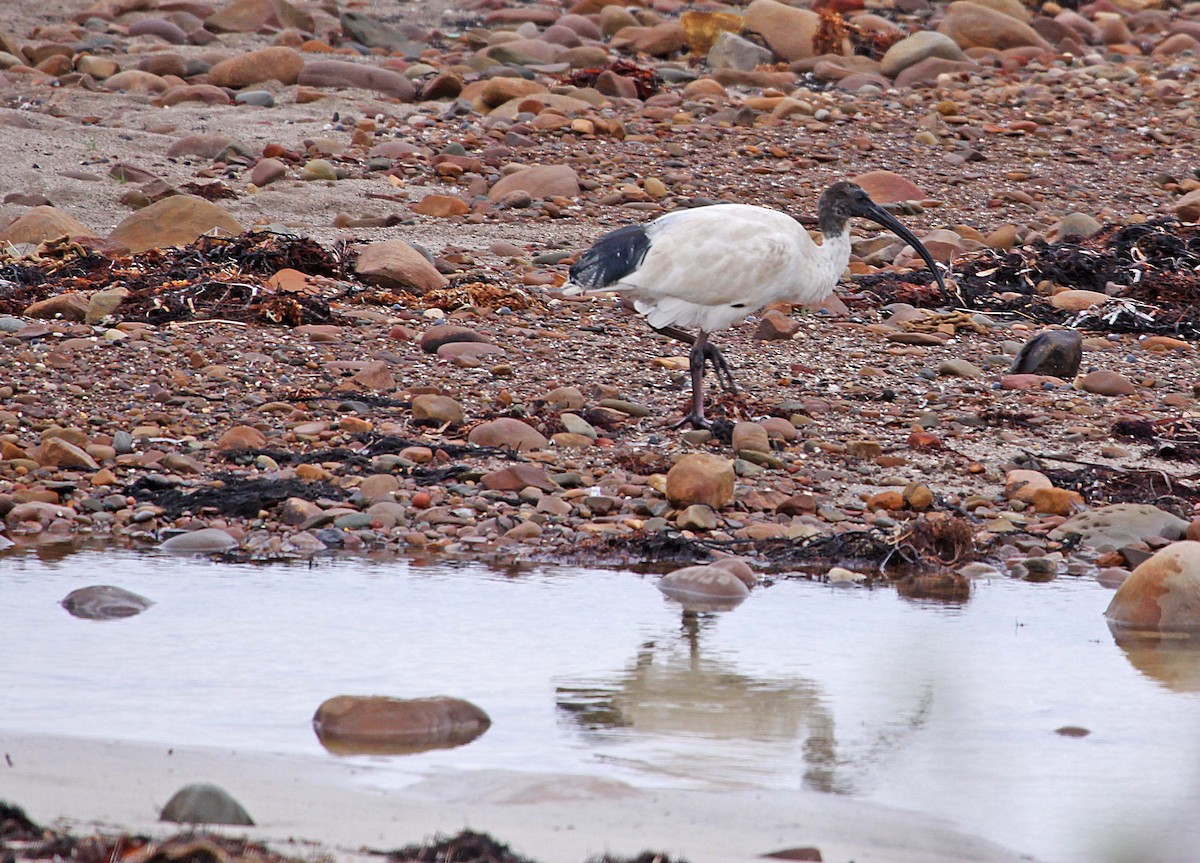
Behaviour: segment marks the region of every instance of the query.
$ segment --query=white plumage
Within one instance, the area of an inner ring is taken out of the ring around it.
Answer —
[[[703,428],[712,424],[704,418],[702,385],[705,361],[711,362],[726,388],[735,390],[729,366],[707,336],[774,302],[817,303],[831,293],[850,259],[849,218],[856,215],[871,219],[896,232],[922,256],[944,290],[944,285],[929,251],[894,217],[874,203],[859,186],[843,182],[830,187],[822,196],[817,214],[824,241],[817,245],[805,228],[788,214],[767,208],[737,204],[724,204],[672,212],[643,225],[628,225],[601,238],[571,269],[571,283],[564,294],[604,290],[625,293],[653,329],[691,344],[690,365],[693,387],[693,406],[684,421]],[[696,328],[696,337],[679,328]]]
[[[804,303],[820,301],[833,290],[849,255],[849,233],[827,239],[827,247],[818,247],[801,224],[783,212],[748,205],[725,204],[673,212],[654,221],[645,229],[651,245],[639,268],[605,289],[627,292],[652,328],[669,326],[692,327],[709,332],[723,329],[777,300]],[[754,292],[738,291],[731,296],[730,285],[755,285]]]

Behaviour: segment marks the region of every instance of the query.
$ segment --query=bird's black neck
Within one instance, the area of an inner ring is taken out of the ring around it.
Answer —
[[[827,205],[823,201],[818,213],[818,224],[823,236],[828,237],[839,235],[845,231],[849,219],[846,215]]]

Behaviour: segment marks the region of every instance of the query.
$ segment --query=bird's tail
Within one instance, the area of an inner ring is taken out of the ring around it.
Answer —
[[[643,225],[629,225],[606,235],[584,253],[570,269],[570,278],[562,293],[569,295],[611,289],[618,282],[635,271],[640,265],[650,247],[650,240]]]

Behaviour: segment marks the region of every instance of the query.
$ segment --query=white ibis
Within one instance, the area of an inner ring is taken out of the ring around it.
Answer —
[[[737,392],[728,364],[708,336],[723,329],[773,302],[816,303],[831,294],[850,258],[849,219],[859,215],[890,229],[921,255],[944,291],[944,283],[930,252],[894,216],[874,202],[860,186],[846,181],[830,186],[820,197],[817,216],[824,243],[817,245],[799,222],[786,213],[758,206],[723,204],[671,212],[650,222],[623,227],[600,238],[571,268],[567,294],[601,291],[621,291],[631,298],[636,309],[655,331],[690,344],[689,364],[693,393],[692,408],[683,421],[699,429],[712,427],[704,415],[703,382],[706,361],[712,364],[719,382],[728,390]],[[697,328],[695,337],[680,327]]]

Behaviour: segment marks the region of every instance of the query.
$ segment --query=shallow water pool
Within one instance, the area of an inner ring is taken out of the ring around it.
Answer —
[[[1185,840],[1200,805],[1200,650],[1194,645],[1119,646],[1101,616],[1112,593],[1090,579],[1064,578],[1043,585],[1000,579],[975,582],[971,599],[958,605],[905,600],[889,589],[837,588],[807,581],[777,580],[730,613],[692,616],[657,592],[653,577],[625,571],[555,568],[503,571],[483,567],[343,557],[293,565],[232,565],[163,555],[87,550],[53,559],[14,549],[0,555],[0,730],[321,755],[310,718],[322,700],[337,694],[452,695],[472,700],[491,714],[492,729],[467,747],[402,756],[352,756],[374,765],[368,781],[399,787],[443,768],[539,770],[604,776],[641,786],[811,788],[944,816],[967,830],[1048,861],[1197,859]],[[156,605],[134,618],[100,622],[73,618],[58,603],[69,591],[90,584],[113,584],[151,598]],[[1055,733],[1066,725],[1089,730],[1082,738]],[[1118,847],[1134,847],[1138,856],[1119,857]]]

